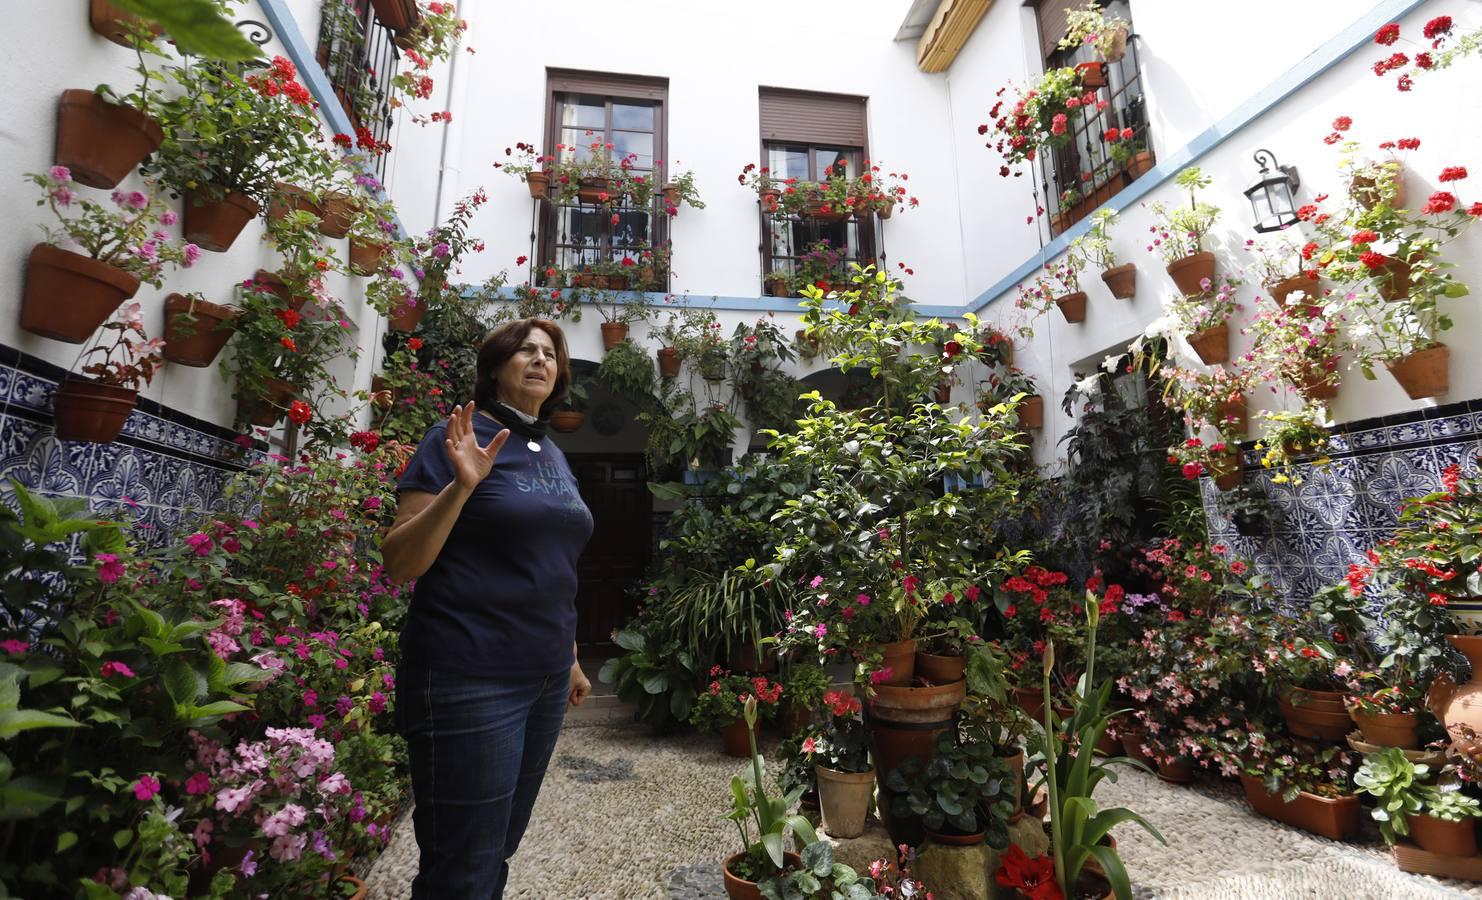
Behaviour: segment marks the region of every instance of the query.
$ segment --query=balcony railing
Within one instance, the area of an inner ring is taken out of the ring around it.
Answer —
[[[324,3],[317,58],[327,75],[341,104],[356,127],[368,129],[377,142],[388,142],[393,120],[393,108],[390,101],[391,83],[396,74],[400,56],[393,34],[376,16],[370,0],[350,0],[346,3]],[[389,153],[375,156],[375,176],[384,179]]]

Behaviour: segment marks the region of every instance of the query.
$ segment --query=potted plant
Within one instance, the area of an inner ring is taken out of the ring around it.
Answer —
[[[1378,824],[1385,842],[1392,846],[1403,837],[1410,837],[1426,851],[1452,857],[1468,857],[1477,854],[1474,819],[1482,816],[1482,803],[1462,793],[1454,767],[1445,767],[1436,785],[1427,784],[1431,779],[1431,766],[1412,761],[1398,748],[1389,747],[1367,756],[1354,777],[1355,787],[1375,798],[1375,806],[1369,813]]]
[[[654,360],[637,344],[628,340],[622,340],[606,352],[595,376],[612,392],[641,406],[650,402],[653,395],[656,380]]]
[[[1355,688],[1356,674],[1376,661],[1365,637],[1373,623],[1362,606],[1363,585],[1361,580],[1344,585],[1331,585],[1317,592],[1297,614],[1275,616],[1270,658],[1261,660],[1278,694],[1280,714],[1291,734],[1311,740],[1341,741],[1352,728],[1352,721],[1347,715],[1348,699]]]
[[[548,197],[551,175],[549,164],[556,161],[556,157],[541,154],[533,143],[517,142],[513,150],[506,148],[505,155],[514,161],[495,162],[495,168],[501,168],[505,173],[519,177],[527,186],[532,199],[544,199]]]
[[[83,343],[123,302],[134,295],[142,281],[159,287],[167,263],[190,267],[200,255],[197,247],[167,240],[157,228],[174,224],[175,216],[160,199],[144,191],[115,191],[112,198],[115,209],[81,197],[72,187],[71,172],[58,165],[45,173],[31,173],[27,177],[42,189],[44,196],[36,205],[47,205],[58,221],[59,228],[43,227],[47,240],[34,246],[30,254],[19,325],[25,330],[68,343]],[[81,253],[61,248],[66,241],[78,247]]]
[[[141,383],[148,384],[161,364],[162,339],[145,339],[141,306],[137,301],[122,307],[104,327],[105,334],[99,343],[81,354],[79,363],[97,354],[102,357],[82,366],[81,372],[91,378],[67,378],[59,385],[54,397],[55,433],[59,440],[110,443],[119,436],[136,404]],[[111,344],[106,346],[107,332],[117,332]]]
[[[166,137],[158,153],[145,165],[145,173],[158,176],[172,191],[185,195],[184,229],[187,239],[210,251],[226,251],[244,227],[268,203],[277,182],[308,183],[326,174],[328,158],[316,143],[321,139],[312,94],[297,81],[293,63],[280,55],[259,75],[206,59],[167,70],[179,94],[160,108]]]
[[[1256,270],[1261,282],[1278,306],[1285,306],[1289,295],[1299,291],[1310,302],[1318,298],[1319,272],[1317,263],[1313,262],[1320,248],[1316,242],[1301,243],[1289,232],[1283,231],[1248,240],[1244,249],[1254,257]]]
[[[159,148],[164,138],[164,130],[151,114],[163,98],[154,84],[162,78],[146,64],[145,54],[161,55],[147,31],[134,34],[130,42],[138,54],[139,88],[127,95],[118,97],[106,84],[94,90],[71,89],[63,91],[59,103],[56,134],[54,164],[68,169],[78,183],[95,188],[112,190],[147,157]]]
[[[833,837],[844,839],[857,837],[864,833],[866,816],[874,791],[874,769],[868,757],[868,733],[859,716],[862,712],[862,703],[850,694],[837,690],[825,693],[823,702],[830,712],[819,732],[804,741],[803,749],[810,754],[814,764],[824,831]]]
[[[924,763],[919,757],[911,757],[887,775],[886,784],[895,793],[892,811],[898,818],[919,820],[929,841],[950,846],[971,845],[984,842],[999,850],[1008,847],[1007,821],[1018,798],[1010,796],[1012,783],[1006,763],[988,743],[959,743],[956,734],[948,732],[939,735],[932,757]],[[986,804],[987,816],[980,812]]]
[[[758,194],[758,199],[764,213],[776,214],[782,211],[780,204],[784,189],[791,189],[797,179],[778,179],[773,177],[769,168],[765,166],[758,167],[757,163],[750,163],[743,167],[737,179],[739,184],[752,190]]]
[[[1081,115],[1087,107],[1095,108],[1095,96],[1084,89],[1080,74],[1073,66],[1050,69],[1025,87],[1016,89],[1016,96],[1005,114],[1003,100],[996,101],[989,114],[992,124],[979,125],[979,134],[987,134],[992,128],[992,137],[989,142],[1003,158],[1006,164],[999,169],[1000,176],[1008,177],[1012,168],[1035,159],[1037,154],[1069,144],[1074,131],[1070,119]]]
[[[1293,460],[1299,456],[1311,456],[1311,466],[1321,468],[1330,464],[1331,460],[1327,454],[1330,432],[1325,413],[1320,405],[1308,404],[1297,410],[1263,410],[1258,417],[1263,424],[1264,437],[1256,443],[1255,450],[1264,452],[1261,458],[1262,467],[1273,471],[1272,482],[1300,484],[1304,480],[1293,466]]]
[[[164,305],[165,331],[164,358],[171,362],[191,367],[205,367],[212,364],[232,335],[237,311],[233,308],[212,303],[196,292],[184,295],[175,292],[166,296]]]
[[[844,276],[844,265],[845,253],[833,247],[829,239],[825,238],[810,245],[807,250],[798,257],[797,264],[798,268],[793,285],[795,290],[800,290],[808,286],[813,286],[824,292],[832,290],[835,284],[841,284],[846,280]]]
[[[707,689],[699,693],[690,709],[688,720],[690,724],[704,731],[720,733],[724,750],[727,755],[745,758],[753,751],[758,718],[771,719],[776,715],[783,688],[762,675],[752,676],[731,673],[723,669],[713,675]],[[752,709],[751,715],[743,717],[743,706]]]
[[[1252,338],[1252,348],[1246,359],[1247,363],[1260,372],[1263,380],[1292,385],[1305,401],[1331,400],[1336,397],[1341,378],[1340,356],[1353,348],[1341,329],[1344,319],[1336,305],[1297,303],[1287,306],[1261,305],[1247,332]]]
[[[802,790],[777,798],[766,796],[762,756],[756,751],[755,728],[758,718],[758,704],[755,697],[749,697],[743,706],[744,728],[751,750],[752,767],[747,776],[733,776],[731,783],[733,803],[731,812],[725,817],[735,823],[742,841],[743,850],[727,858],[723,864],[724,883],[729,900],[758,900],[757,883],[802,866],[798,854],[783,851],[785,837],[789,829],[805,846],[817,843],[817,836],[809,822],[801,816],[789,814]],[[757,838],[752,840],[752,828]]]
[[[684,318],[680,312],[670,312],[662,326],[650,329],[650,335],[660,342],[660,346],[656,353],[660,377],[668,379],[678,377],[683,358],[675,344],[680,339],[684,329]]]
[[[783,680],[784,694],[781,717],[784,735],[796,735],[809,727],[817,720],[816,711],[824,701],[832,682],[826,671],[816,663],[800,662],[790,666]]]
[[[662,194],[666,215],[675,216],[681,203],[686,204],[695,209],[702,209],[706,206],[701,199],[694,181],[693,171],[686,170],[678,173],[672,173],[663,185]]]
[[[1085,321],[1088,296],[1079,287],[1079,272],[1084,268],[1086,260],[1076,247],[1055,263],[1048,266],[1031,282],[1019,286],[1018,308],[1031,310],[1040,314],[1047,311],[1052,303],[1059,308],[1067,323],[1080,323]]]
[[[1108,63],[1119,62],[1125,54],[1129,23],[1119,17],[1106,18],[1095,0],[1089,0],[1082,7],[1070,9],[1066,14],[1066,32],[1057,45],[1060,50],[1069,50],[1083,45],[1092,47],[1099,56]]]
[[[579,430],[584,420],[588,402],[588,386],[585,378],[574,378],[568,387],[566,394],[551,413],[549,419],[551,428],[562,433],[570,433]]]
[[[1218,284],[1210,284],[1207,290],[1196,296],[1181,294],[1166,299],[1166,306],[1179,331],[1202,362],[1207,365],[1219,365],[1229,361],[1229,322],[1243,307],[1236,298],[1237,283],[1223,277]]]
[[[1072,252],[1101,269],[1101,277],[1116,299],[1131,299],[1135,294],[1136,267],[1134,263],[1117,264],[1117,258],[1111,247],[1111,229],[1116,223],[1118,215],[1114,210],[1103,208],[1095,211],[1091,217],[1091,226],[1087,233],[1076,238],[1071,242]]]
[[[1342,840],[1357,833],[1359,806],[1358,796],[1352,792],[1352,775],[1357,761],[1355,753],[1335,746],[1321,746],[1250,726],[1242,749],[1234,752],[1246,798],[1256,813],[1335,840]]]
[[[410,242],[399,238],[395,221],[395,208],[390,202],[366,195],[356,207],[349,228],[349,248],[347,262],[350,273],[362,276],[375,276],[385,264],[394,264],[397,257],[410,252]]]
[[[898,894],[899,887],[884,887],[885,893],[878,893],[881,888],[874,877],[863,877],[852,867],[835,861],[834,846],[823,840],[802,847],[798,867],[764,880],[758,884],[759,896],[771,900],[831,900],[836,897],[845,900],[867,900],[871,898],[899,896],[904,897],[923,896],[925,889],[917,884]],[[885,860],[881,859],[872,864],[871,870],[883,876],[888,875]]]
[[[645,319],[647,312],[642,294],[633,293],[623,297],[614,295],[600,296],[595,299],[594,305],[603,319],[600,328],[605,351],[610,352],[626,341],[631,323]],[[622,265],[619,263],[608,263],[608,268]]]
[[[1204,241],[1219,215],[1219,208],[1197,200],[1197,192],[1210,186],[1212,182],[1198,167],[1188,167],[1177,174],[1176,184],[1189,193],[1189,206],[1180,206],[1170,211],[1160,202],[1149,203],[1148,207],[1159,221],[1150,246],[1166,263],[1168,273],[1185,296],[1196,296],[1206,291],[1205,281],[1213,282],[1216,266],[1215,254],[1204,249]]]
[[[983,383],[977,397],[977,407],[986,415],[999,405],[1013,404],[1019,428],[1025,431],[1042,428],[1044,421],[1044,398],[1037,393],[1038,388],[1030,375],[1015,367],[1009,366],[1001,373],[993,373]]]

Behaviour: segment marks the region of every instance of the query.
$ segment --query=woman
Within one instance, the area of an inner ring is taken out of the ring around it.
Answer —
[[[418,579],[401,637],[396,706],[409,749],[421,870],[413,884],[413,898],[501,898],[511,857],[523,836],[568,704],[579,706],[592,688],[575,659],[576,562],[594,527],[565,457],[545,435],[546,418],[572,381],[564,336],[553,321],[526,319],[500,325],[479,346],[475,399],[429,430],[398,483],[399,509],[383,545],[383,562],[392,579]]]

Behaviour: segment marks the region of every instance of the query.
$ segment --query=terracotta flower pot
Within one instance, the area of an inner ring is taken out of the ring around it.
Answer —
[[[1367,210],[1371,210],[1380,203],[1381,194],[1376,185],[1376,180],[1368,176],[1355,176],[1350,180],[1349,189],[1350,196]],[[1400,168],[1394,175],[1393,180],[1395,195],[1390,205],[1394,209],[1404,209],[1407,200],[1404,169]]]
[[[718,729],[724,753],[729,756],[743,758],[751,758],[750,741],[748,737],[748,731],[744,719],[738,719]],[[751,731],[754,736],[760,738],[760,719],[756,728]]]
[[[533,171],[526,174],[526,182],[531,199],[544,199],[548,197],[549,191],[550,176],[548,172],[542,171]]]
[[[1072,324],[1084,322],[1086,317],[1087,302],[1088,298],[1085,292],[1077,291],[1077,292],[1055,298],[1054,302],[1067,322]]]
[[[282,379],[270,378],[264,383],[262,395],[245,401],[239,398],[239,418],[256,426],[270,427],[276,424],[283,416],[296,391],[296,386]]]
[[[787,283],[784,281],[774,279],[766,281],[766,289],[769,296],[778,297],[790,297],[791,291]]]
[[[577,431],[583,423],[585,416],[585,412],[566,410],[558,410],[551,413],[548,421],[551,428],[557,432],[570,433]]]
[[[1239,451],[1231,451],[1211,460],[1211,475],[1218,490],[1223,491],[1232,490],[1244,481],[1244,469],[1242,456]]]
[[[893,686],[911,685],[914,675],[916,652],[916,641],[908,639],[882,645],[883,658],[881,667],[890,669],[890,675],[878,683]]]
[[[1167,265],[1167,271],[1183,294],[1190,297],[1203,293],[1202,281],[1207,278],[1213,283],[1216,267],[1216,258],[1212,252],[1204,251],[1183,258]]]
[[[1182,758],[1168,762],[1160,761],[1156,763],[1157,776],[1163,781],[1176,784],[1187,784],[1193,782],[1194,777],[1192,764]]]
[[[363,243],[352,237],[349,246],[348,262],[351,268],[356,274],[365,275],[372,275],[379,271],[382,260],[388,249],[387,245],[375,243]]]
[[[1127,263],[1105,270],[1100,276],[1114,296],[1119,299],[1131,299],[1135,294],[1135,289],[1137,269],[1135,263]]]
[[[966,681],[960,681],[944,685],[915,687],[880,684],[875,686],[875,695],[866,704],[866,718],[871,740],[871,757],[875,767],[879,794],[878,812],[893,840],[898,842],[913,834],[912,823],[899,821],[890,813],[892,792],[883,786],[889,774],[913,756],[927,762],[933,757],[938,736],[950,728],[955,728],[954,719],[966,696]]]
[[[874,787],[874,769],[859,773],[839,771],[817,764],[813,767],[816,774],[824,830],[831,836],[837,838],[856,838],[864,832],[867,814]]]
[[[628,324],[620,322],[603,322],[600,327],[603,342],[604,350],[610,350],[625,340],[629,331]]]
[[[129,33],[131,26],[142,21],[139,17],[120,8],[106,0],[90,0],[89,19],[91,27],[95,32],[110,41],[125,47],[131,47]],[[155,23],[151,27],[155,35],[162,34],[162,28]]]
[[[1118,27],[1113,33],[1110,47],[1103,58],[1109,63],[1115,63],[1119,61],[1126,55],[1127,31],[1124,27]]]
[[[1482,733],[1482,635],[1448,635],[1447,640],[1451,647],[1466,657],[1471,666],[1471,675],[1467,682],[1457,685],[1444,676],[1436,679],[1433,683],[1428,696],[1428,704],[1443,726],[1452,734],[1454,744],[1458,734],[1456,727],[1464,725]]]
[[[925,833],[927,837],[931,842],[944,846],[955,846],[959,847],[980,845],[984,841],[985,833],[981,831],[970,834],[959,834],[933,831],[928,828]]]
[[[1339,391],[1339,383],[1329,379],[1329,370],[1326,366],[1314,367],[1303,373],[1296,381],[1297,390],[1303,397],[1309,400],[1330,400],[1335,398]],[[1336,371],[1336,357],[1332,357],[1332,362]]]
[[[1386,367],[1412,400],[1434,397],[1446,393],[1449,389],[1449,348],[1439,343],[1426,349],[1417,351],[1401,359],[1386,363]]]
[[[1423,850],[1449,857],[1474,857],[1478,851],[1475,820],[1469,816],[1453,823],[1425,814],[1405,816],[1413,839]]]
[[[945,684],[961,680],[964,676],[967,659],[964,655],[950,656],[931,654],[918,650],[915,655],[914,664],[914,675],[933,684]]]
[[[656,352],[660,376],[666,378],[673,378],[679,375],[682,360],[677,350],[672,347],[661,347]]]
[[[1025,431],[1042,428],[1044,420],[1044,399],[1040,394],[1024,398],[1016,410],[1019,428]]]
[[[1393,714],[1365,714],[1350,706],[1349,712],[1353,722],[1357,724],[1366,742],[1380,747],[1396,747],[1404,749],[1419,749],[1419,742],[1417,733],[1419,726],[1419,715],[1415,713]]]
[[[34,246],[29,256],[24,294],[21,308],[20,327],[27,331],[63,342],[77,344],[89,339],[118,307],[137,292],[140,283],[138,278],[118,268],[83,255],[42,243]]]
[[[341,239],[347,236],[357,210],[353,198],[348,194],[340,192],[327,192],[322,199],[322,215],[318,231],[323,235],[335,239]]]
[[[388,322],[388,326],[391,330],[401,332],[413,332],[427,312],[427,305],[420,300],[409,296],[404,301],[393,313]]]
[[[1278,708],[1290,731],[1296,736],[1329,741],[1341,741],[1353,727],[1346,704],[1346,693],[1296,688],[1284,693],[1280,699]]]
[[[68,441],[107,443],[114,441],[120,434],[137,403],[138,394],[136,390],[96,382],[87,378],[68,377],[59,386],[53,397],[55,434],[58,439]]]
[[[1010,773],[1011,784],[1010,788],[1013,807],[1011,817],[1021,815],[1024,811],[1022,801],[1025,756],[1021,749],[1016,749],[1014,753],[1004,756],[1000,754],[1000,758],[1004,759]]]
[[[1230,430],[1236,434],[1245,434],[1248,429],[1248,399],[1243,393],[1234,398],[1220,405],[1216,410],[1217,424],[1228,422]]]
[[[813,710],[784,700],[781,705],[780,720],[784,736],[796,735],[812,725],[817,720]]]
[[[322,219],[324,212],[323,207],[312,198],[305,189],[285,182],[278,182],[274,193],[270,200],[266,217],[269,222],[278,222],[292,212],[307,212]]]
[[[755,882],[743,880],[732,874],[731,866],[747,855],[743,852],[727,858],[723,865],[723,881],[728,900],[764,900]],[[798,869],[802,867],[801,857],[796,853],[784,852],[784,868],[788,870]]]
[[[1107,82],[1105,63],[1101,62],[1089,62],[1079,64],[1075,67],[1080,79],[1082,86],[1088,89],[1094,89],[1106,86]]]
[[[411,31],[420,21],[422,15],[415,0],[372,0],[372,4],[381,23],[394,31],[401,32]]]
[[[185,196],[183,233],[186,240],[212,252],[224,252],[229,249],[242,230],[261,210],[260,205],[249,196],[229,189],[221,199],[212,199],[187,191]]]
[[[1094,751],[1103,756],[1115,756],[1122,753],[1122,745],[1120,740],[1112,735],[1109,731],[1103,731],[1102,735],[1094,746]]]
[[[1122,733],[1120,740],[1125,756],[1142,762],[1152,768],[1157,768],[1157,761],[1148,753],[1143,750],[1143,744],[1146,738],[1145,730],[1127,730]]]
[[[166,297],[164,305],[165,326],[163,355],[168,361],[191,367],[205,367],[210,365],[233,335],[232,325],[238,313],[235,309],[172,292]],[[179,319],[185,315],[194,316],[194,321],[186,322]]]
[[[1260,779],[1242,774],[1241,780],[1247,799],[1254,810],[1262,815],[1335,840],[1343,840],[1353,835],[1358,829],[1360,808],[1357,796],[1329,798],[1303,791],[1289,803],[1283,802],[1282,795],[1268,793]]]
[[[1229,361],[1229,325],[1225,323],[1202,330],[1190,336],[1187,341],[1205,365],[1216,365]]]
[[[765,210],[771,211],[775,210],[781,197],[781,191],[776,188],[764,188],[759,191],[759,201]]]
[[[582,179],[579,184],[578,195],[580,201],[584,203],[612,203],[618,199],[617,188],[606,179]]]
[[[1312,301],[1317,299],[1318,282],[1303,275],[1299,275],[1283,279],[1267,286],[1274,302],[1279,306],[1285,306],[1289,296],[1296,291],[1302,291],[1308,300]]]
[[[132,106],[109,103],[91,90],[70,89],[62,92],[59,104],[56,134],[55,164],[67,167],[76,181],[87,186],[102,189],[113,189],[162,143],[163,132],[159,124]]]
[[[1044,694],[1040,688],[1022,688],[1016,687],[1012,689],[1016,705],[1029,717],[1037,722],[1043,722],[1044,704]]]
[[[366,883],[360,879],[352,875],[341,875],[335,880],[349,883],[355,887],[355,891],[349,898],[349,900],[365,900],[368,889]]]
[[[253,280],[265,290],[273,295],[288,308],[298,312],[311,299],[305,294],[294,294],[285,280],[277,274],[260,268],[254,272]]]
[[[677,210],[682,200],[678,184],[668,183],[663,186],[662,191],[663,200],[668,207],[672,207]]]

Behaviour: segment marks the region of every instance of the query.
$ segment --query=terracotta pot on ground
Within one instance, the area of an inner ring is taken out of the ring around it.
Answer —
[[[263,387],[263,395],[248,401],[239,400],[239,417],[253,425],[261,427],[272,427],[284,416],[296,390],[294,385],[282,379],[268,378]]]
[[[1024,398],[1016,410],[1019,428],[1024,431],[1042,428],[1044,417],[1044,398],[1038,395]]]
[[[140,283],[138,278],[118,268],[83,255],[42,243],[34,246],[29,257],[19,326],[24,330],[59,341],[76,344],[88,340],[118,307],[137,292]]]
[[[332,239],[341,239],[347,236],[357,210],[351,195],[339,192],[328,192],[323,196],[321,221],[318,229],[321,234]]]
[[[426,313],[427,307],[425,303],[417,299],[407,297],[400,306],[393,310],[393,315],[389,318],[388,326],[391,330],[401,332],[413,332]]]
[[[1169,762],[1160,761],[1156,763],[1157,776],[1163,781],[1176,784],[1187,784],[1193,782],[1194,776],[1192,764],[1185,760],[1180,759]]]
[[[350,241],[348,259],[351,270],[360,275],[371,275],[379,271],[382,260],[388,248],[385,244],[371,243],[363,243],[352,237]]]
[[[1465,725],[1478,732],[1482,732],[1482,635],[1448,635],[1447,640],[1451,647],[1466,657],[1471,666],[1471,674],[1468,682],[1458,685],[1443,675],[1433,681],[1428,697],[1428,705],[1441,723],[1452,734],[1454,745],[1458,737],[1456,726]]]
[[[1205,251],[1188,256],[1167,265],[1167,271],[1183,294],[1190,297],[1196,296],[1204,291],[1201,283],[1205,278],[1213,282],[1216,266],[1216,258],[1212,252]]]
[[[719,732],[722,742],[724,753],[729,756],[743,758],[750,758],[751,754],[750,742],[748,738],[748,731],[744,719],[739,719],[720,728]],[[753,736],[760,737],[760,719],[758,725],[752,732]]]
[[[862,773],[844,772],[816,764],[814,768],[818,786],[819,799],[824,830],[831,836],[837,838],[854,838],[863,834],[869,805],[874,789],[874,768]]]
[[[603,342],[604,350],[609,350],[615,347],[625,339],[630,328],[626,323],[616,322],[603,322],[600,327]]]
[[[964,676],[967,659],[964,655],[950,656],[933,654],[918,650],[914,659],[914,675],[933,684],[945,684],[961,680]]]
[[[1107,83],[1107,79],[1104,62],[1089,62],[1076,65],[1076,70],[1079,75],[1082,86],[1089,89],[1104,87]]]
[[[191,367],[205,367],[211,364],[233,334],[232,324],[238,314],[235,309],[177,293],[172,293],[165,298],[164,309],[165,324],[163,356],[168,361]],[[187,314],[195,320],[187,322],[182,320]]]
[[[804,706],[800,706],[784,700],[781,705],[780,722],[784,736],[794,736],[812,725],[816,719],[814,711]]]
[[[1285,306],[1288,296],[1299,290],[1305,293],[1309,301],[1317,299],[1318,282],[1303,275],[1299,275],[1280,280],[1267,286],[1272,298],[1279,306]]]
[[[1293,735],[1320,740],[1341,741],[1354,727],[1346,705],[1346,693],[1296,688],[1283,694],[1279,702],[1279,711]]]
[[[1135,294],[1135,287],[1137,271],[1135,263],[1127,263],[1105,270],[1101,275],[1102,281],[1107,285],[1114,297],[1121,299],[1131,299]]]
[[[1022,688],[1016,687],[1012,689],[1016,705],[1027,715],[1036,722],[1043,722],[1044,696],[1041,688]]]
[[[775,672],[778,667],[777,655],[768,648],[764,648],[759,652],[755,645],[746,643],[731,651],[727,659],[727,667],[734,672],[755,673],[766,673]]]
[[[911,834],[911,822],[896,822],[889,810],[893,794],[883,786],[890,773],[912,755],[928,762],[934,754],[938,736],[954,726],[955,717],[966,695],[966,681],[959,681],[948,685],[915,687],[880,684],[875,686],[875,696],[866,702],[866,722],[870,732],[872,760],[874,764],[879,792],[878,811],[895,842]]]
[[[1406,815],[1412,839],[1425,851],[1450,857],[1470,857],[1476,855],[1478,851],[1475,820],[1470,816],[1456,822],[1445,821],[1426,814]]]
[[[1229,358],[1229,327],[1227,323],[1202,330],[1190,336],[1187,341],[1205,365],[1215,365],[1227,362]]]
[[[557,432],[570,433],[577,431],[581,426],[585,417],[585,412],[567,410],[558,410],[551,413],[549,419],[550,427]]]
[[[928,840],[939,845],[946,846],[962,847],[979,845],[984,842],[985,833],[981,831],[970,834],[959,834],[933,831],[929,829],[925,832]]]
[[[890,669],[891,675],[879,683],[886,685],[897,686],[910,685],[913,681],[916,651],[916,642],[910,639],[881,645],[883,655],[882,667]]]
[[[1344,840],[1356,833],[1359,823],[1360,806],[1357,796],[1328,798],[1303,791],[1289,803],[1284,802],[1281,794],[1268,793],[1260,779],[1242,774],[1241,781],[1248,801],[1255,811],[1268,817],[1334,840]]]
[[[679,375],[682,360],[677,350],[672,347],[661,347],[656,353],[660,375],[665,378],[673,378]]]
[[[526,183],[532,199],[545,199],[548,195],[550,178],[549,173],[542,171],[533,171],[526,174]]]
[[[731,866],[747,855],[743,852],[727,858],[723,865],[723,880],[728,900],[764,900],[755,882],[745,881],[732,874]],[[802,865],[801,857],[796,853],[784,852],[784,869],[801,869]]]
[[[1123,750],[1120,739],[1111,735],[1109,731],[1104,730],[1101,737],[1094,746],[1094,750],[1101,755],[1110,757],[1120,755]]]
[[[1218,490],[1223,491],[1230,491],[1242,483],[1244,479],[1244,470],[1242,454],[1237,450],[1228,452],[1221,457],[1216,457],[1211,460],[1211,475]]]
[[[1054,302],[1067,322],[1073,324],[1085,322],[1088,297],[1084,292],[1079,291],[1074,293],[1055,298]]]
[[[130,26],[142,21],[138,16],[125,11],[106,0],[91,0],[89,14],[90,25],[95,32],[112,42],[131,49],[129,34]],[[162,34],[162,28],[155,23],[151,27],[155,35]]]
[[[226,252],[244,228],[260,211],[260,205],[250,197],[237,191],[228,190],[221,199],[213,199],[187,191],[185,196],[183,233],[186,240],[212,252]]]
[[[58,439],[68,441],[107,443],[114,441],[120,434],[137,403],[138,394],[136,390],[96,382],[86,378],[68,377],[59,386],[53,397],[55,434]]]
[[[59,101],[54,164],[67,167],[75,181],[87,186],[102,189],[113,189],[162,143],[163,132],[159,124],[132,106],[107,102],[91,90],[70,89],[63,92]]]
[[[1156,768],[1158,764],[1153,757],[1142,749],[1142,745],[1146,737],[1146,733],[1141,730],[1129,730],[1122,733],[1120,740],[1125,755],[1131,758],[1142,762],[1152,768]]]
[[[1419,749],[1419,741],[1417,733],[1419,726],[1419,715],[1415,713],[1393,714],[1365,714],[1351,707],[1348,712],[1363,734],[1363,738],[1368,743],[1383,747],[1397,747],[1403,749]]]
[[[1417,351],[1402,359],[1385,363],[1386,367],[1411,399],[1423,399],[1441,395],[1449,391],[1449,348],[1439,343],[1431,347]]]

